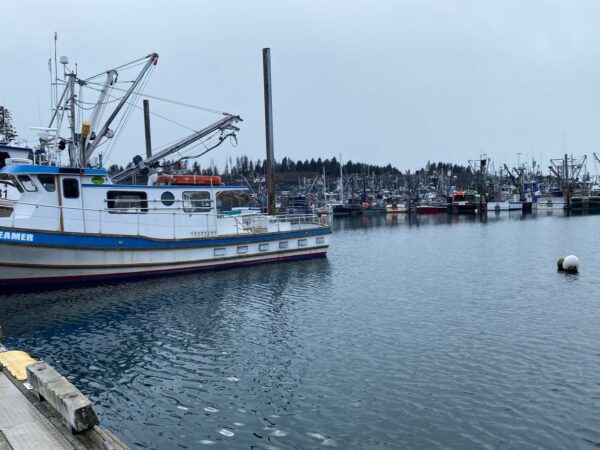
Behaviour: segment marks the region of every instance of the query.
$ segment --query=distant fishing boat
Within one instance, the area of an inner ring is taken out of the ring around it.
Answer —
[[[561,197],[542,197],[537,200],[537,207],[538,211],[561,210],[565,210],[565,199]]]
[[[473,214],[479,211],[480,205],[480,196],[477,192],[469,190],[464,191],[454,191],[452,195],[449,199],[449,211],[453,214]],[[481,204],[485,209],[486,203],[482,202]]]
[[[586,211],[595,212],[600,211],[600,196],[573,196],[570,201],[571,211],[576,212]]]
[[[394,196],[390,196],[385,200],[386,204],[386,214],[393,214],[408,213],[409,209],[407,200],[400,197]]]
[[[313,213],[312,209],[309,204],[307,197],[303,195],[296,195],[298,196],[293,196],[288,199],[287,208],[287,213],[293,215],[305,215]]]
[[[335,205],[332,208],[334,216],[348,216],[361,215],[363,212],[361,205],[357,203],[348,203]]]
[[[387,214],[387,210],[386,205],[382,204],[379,204],[375,202],[364,202],[361,204],[362,214],[369,215]]]

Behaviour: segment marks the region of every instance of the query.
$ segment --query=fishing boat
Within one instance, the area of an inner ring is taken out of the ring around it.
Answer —
[[[386,214],[387,210],[386,205],[379,202],[373,201],[366,201],[361,204],[362,214],[367,215],[373,215]]]
[[[473,214],[478,212],[480,208],[486,209],[486,203],[481,200],[480,196],[477,192],[470,190],[464,191],[454,191],[451,197],[449,197],[449,212],[453,214]]]
[[[448,212],[448,208],[447,197],[440,194],[436,192],[430,192],[425,195],[425,199],[420,202],[420,204],[416,205],[415,210],[415,214],[442,214]]]
[[[338,204],[332,206],[333,216],[351,216],[360,215],[364,212],[361,206],[358,202],[352,202],[352,199],[349,199],[348,203]]]
[[[408,213],[410,208],[406,205],[406,201],[402,201],[394,199],[390,202],[386,204],[386,213],[389,214],[393,214]]]
[[[537,207],[538,211],[564,210],[566,202],[564,198],[560,197],[541,197],[537,199]]]
[[[71,283],[137,278],[282,261],[324,257],[328,251],[330,227],[319,223],[314,215],[294,216],[273,216],[261,214],[221,214],[216,207],[220,193],[246,190],[246,186],[225,186],[217,178],[187,179],[150,174],[147,185],[126,184],[134,175],[150,171],[169,155],[181,151],[185,146],[216,133],[220,144],[235,134],[240,117],[228,114],[207,127],[146,158],[135,157],[129,168],[111,176],[103,168],[91,168],[93,151],[110,138],[109,126],[119,112],[118,107],[102,125],[93,120],[76,123],[78,114],[69,114],[71,136],[62,136],[58,126],[54,138],[47,140],[68,151],[70,164],[66,166],[27,164],[8,164],[0,170],[0,181],[13,183],[21,193],[9,217],[0,217],[0,286],[6,291],[13,289],[30,289],[35,286],[56,287]],[[61,102],[57,103],[50,130],[59,115],[75,108],[74,87],[81,81],[75,73],[68,73]],[[105,106],[105,91],[111,88],[115,70],[110,70],[97,106]],[[119,106],[125,105],[143,77],[140,75],[120,100]],[[156,64],[158,54],[147,55],[143,71]]]
[[[309,201],[305,195],[296,195],[288,198],[287,206],[287,210],[288,214],[295,215],[303,215],[312,214],[312,209],[310,206]]]
[[[582,212],[587,211],[592,212],[596,212],[600,211],[600,196],[592,195],[587,196],[572,196],[570,204],[572,212]]]

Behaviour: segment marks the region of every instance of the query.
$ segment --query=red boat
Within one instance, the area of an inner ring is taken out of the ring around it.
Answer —
[[[434,214],[447,213],[448,211],[448,207],[444,205],[418,205],[416,208],[416,214]]]

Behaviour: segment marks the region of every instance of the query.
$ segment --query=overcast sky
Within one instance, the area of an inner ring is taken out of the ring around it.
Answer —
[[[549,158],[562,156],[565,135],[567,151],[577,155],[600,150],[600,1],[505,0],[501,1],[402,0],[338,1],[313,0],[147,1],[0,1],[3,41],[0,57],[0,102],[13,112],[15,126],[22,138],[36,137],[27,127],[47,124],[49,116],[49,78],[47,65],[54,31],[59,33],[59,55],[68,55],[82,76],[92,75],[154,51],[161,55],[145,93],[226,111],[243,116],[237,149],[226,144],[210,154],[221,168],[225,157],[245,154],[261,159],[265,154],[261,48],[271,47],[272,59],[276,158],[287,156],[298,159],[336,156],[411,169],[439,160],[464,164],[485,152],[499,164],[534,157],[547,166]],[[136,111],[110,159],[123,163],[144,152],[142,114]],[[151,101],[152,110],[197,130],[216,120],[217,116]],[[156,148],[190,132],[153,117],[153,143]],[[199,162],[207,166],[209,156]]]

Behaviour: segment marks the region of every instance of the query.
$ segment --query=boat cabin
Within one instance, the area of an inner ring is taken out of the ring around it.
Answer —
[[[35,223],[35,228],[71,232],[142,235],[159,238],[189,238],[215,235],[218,227],[220,233],[226,222],[218,225],[217,198],[221,192],[246,191],[246,187],[235,186],[187,185],[179,184],[150,186],[113,184],[105,170],[26,165],[17,164],[3,167],[0,171],[0,181],[5,180],[14,184],[21,194],[9,219],[12,226],[28,227]],[[238,225],[234,219],[229,218],[229,227],[233,233],[239,232]]]

